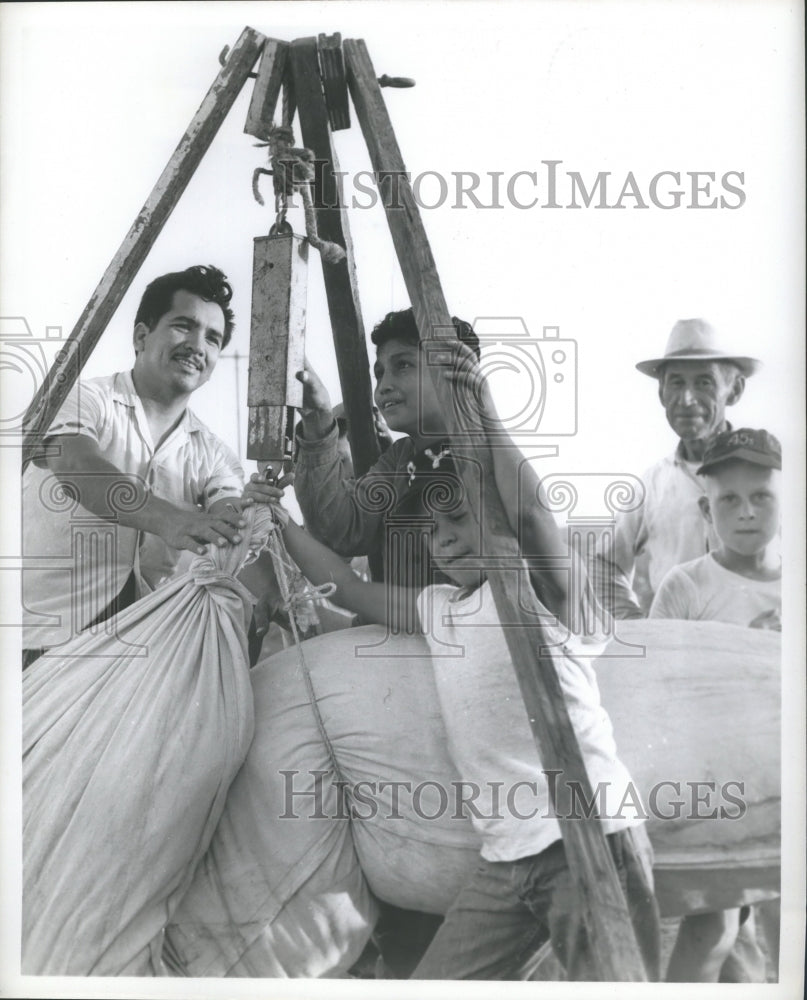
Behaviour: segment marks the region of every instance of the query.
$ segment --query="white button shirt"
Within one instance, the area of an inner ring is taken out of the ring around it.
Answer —
[[[102,519],[66,496],[53,472],[30,463],[23,477],[23,593],[24,649],[58,646],[89,625],[119,593],[134,568],[140,593],[152,590],[180,568],[181,552],[168,546],[160,537]],[[236,455],[188,409],[173,432],[155,449],[143,407],[128,371],[77,383],[53,423],[48,436],[84,434],[94,440],[106,459],[126,474],[139,476],[153,493],[183,509],[208,508],[216,499],[242,495],[244,474]],[[112,502],[122,510],[131,499],[125,486],[113,486]],[[81,475],[75,477],[80,491]]]
[[[705,492],[705,481],[695,473],[701,462],[686,462],[679,449],[647,470],[642,477],[645,493],[643,502],[636,508],[618,515],[614,527],[612,548],[608,532],[600,539],[597,556],[590,568],[599,601],[617,618],[646,617],[654,595],[665,575],[672,567],[704,555],[717,546],[717,537],[701,513],[698,500]]]
[[[470,595],[457,587],[441,585],[427,588],[418,596],[418,613],[433,660],[434,675],[451,758],[462,780],[479,793],[469,811],[472,824],[482,840],[481,857],[491,861],[509,861],[539,853],[562,836],[550,802],[549,780],[535,743],[504,634],[488,581]],[[642,820],[629,773],[618,758],[610,720],[600,701],[595,668],[590,658],[580,659],[557,650],[553,661],[606,835],[636,824]],[[549,629],[548,637],[560,641],[562,632]],[[580,816],[580,801],[572,809]],[[564,781],[562,774],[552,780]]]

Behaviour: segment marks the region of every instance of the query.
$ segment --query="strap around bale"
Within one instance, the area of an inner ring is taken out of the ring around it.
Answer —
[[[288,513],[278,506],[272,506],[278,523],[278,528],[268,537],[267,548],[271,558],[278,584],[289,619],[301,673],[303,677],[312,711],[321,737],[326,748],[334,775],[343,788],[347,786],[321,715],[309,668],[305,659],[298,627],[305,624],[304,618],[313,611],[316,625],[318,620],[311,601],[329,597],[336,591],[335,583],[326,583],[316,587],[307,581],[289,555],[280,528],[288,519]]]

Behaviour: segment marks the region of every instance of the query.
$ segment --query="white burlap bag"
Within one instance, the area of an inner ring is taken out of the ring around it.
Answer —
[[[657,894],[663,913],[678,914],[731,907],[771,897],[779,892],[781,783],[781,638],[779,633],[720,623],[654,619],[616,623],[620,642],[613,641],[598,661],[597,672],[602,701],[612,720],[619,755],[629,768],[649,814],[648,829],[656,856],[655,874]],[[626,642],[645,649],[644,655],[624,656]]]
[[[23,683],[23,813],[24,885],[22,937],[24,974],[86,975],[151,974],[161,972],[162,931],[206,849],[223,808],[227,790],[246,753],[254,728],[245,634],[252,597],[233,576],[253,551],[263,546],[272,521],[268,509],[249,510],[243,542],[193,558],[190,569],[112,619],[113,634],[78,636],[53,655],[43,656],[25,672]],[[139,655],[121,656],[122,641],[140,649]]]
[[[303,643],[304,669],[294,648],[262,659],[252,671],[257,728],[245,764],[231,787],[225,810],[208,852],[168,929],[166,953],[173,970],[187,975],[338,976],[351,966],[368,940],[377,913],[372,893],[404,907],[443,913],[478,859],[479,841],[467,820],[445,816],[426,822],[406,806],[404,793],[396,820],[391,788],[375,793],[380,781],[444,782],[452,772],[427,649],[423,640],[394,638],[369,657],[356,656],[356,646],[383,642],[385,630],[371,626],[324,635]],[[360,781],[372,783],[363,805],[350,796],[340,802],[338,780],[353,790]],[[421,812],[429,815],[437,812],[434,788],[424,791]],[[352,805],[369,818],[361,820],[347,818]]]
[[[256,724],[254,739],[244,764],[230,788],[225,808],[209,849],[166,932],[165,960],[173,973],[190,976],[317,977],[341,975],[358,958],[374,926],[377,911],[358,863],[348,819],[332,819],[340,812],[331,757],[318,725],[296,649],[292,648],[263,659],[252,671]],[[310,648],[322,650],[326,636],[302,644],[307,660]]]
[[[167,933],[177,970],[189,975],[337,976],[355,960],[369,934],[375,912],[368,891],[397,906],[443,913],[478,861],[479,841],[468,819],[441,805],[434,783],[447,787],[458,778],[449,757],[427,646],[419,638],[386,637],[383,629],[370,626],[327,634],[302,644],[310,685],[293,648],[263,659],[252,672],[256,711],[256,735],[242,770],[233,784],[219,829]],[[678,914],[764,896],[776,887],[779,861],[779,636],[712,623],[658,621],[620,622],[621,639],[646,647],[642,656],[621,656],[626,649],[613,642],[596,666],[602,697],[613,723],[618,750],[646,807],[652,794],[657,814],[648,809],[648,829],[657,854],[657,889],[664,912]],[[715,782],[711,805],[696,807],[703,812],[719,809],[714,820],[691,815],[691,782]],[[720,805],[737,814],[725,793],[729,781],[743,781],[743,816],[719,818]],[[490,703],[505,727],[522,705]],[[686,808],[674,806],[675,784],[652,791],[661,782],[678,782]],[[342,780],[348,792],[341,804],[337,790]],[[413,792],[423,785],[417,809]]]
[[[596,663],[603,705],[611,716],[618,753],[628,768],[644,806],[656,857],[659,900],[665,913],[682,913],[756,901],[778,890],[780,846],[780,636],[776,633],[716,623],[645,620],[619,623],[618,636],[634,649],[613,641]],[[343,778],[353,787],[364,781],[352,826],[357,852],[368,883],[378,897],[407,908],[443,913],[475,862],[478,842],[468,820],[458,818],[453,808],[442,809],[435,788],[426,788],[419,801],[402,791],[395,811],[391,787],[380,791],[380,782],[405,781],[413,788],[436,781],[447,789],[458,778],[450,759],[425,642],[397,637],[386,639],[377,656],[368,658],[363,647],[382,640],[383,629],[368,627],[321,637],[304,645],[322,721]],[[490,712],[499,714],[503,730],[523,706],[491,700]],[[284,669],[269,672],[268,660],[254,684],[285,684]],[[643,647],[641,656],[621,655]]]

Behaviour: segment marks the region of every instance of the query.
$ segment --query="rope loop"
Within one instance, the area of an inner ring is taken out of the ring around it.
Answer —
[[[316,179],[316,158],[314,152],[307,148],[294,146],[293,130],[289,124],[277,125],[273,123],[266,132],[267,142],[258,145],[268,146],[271,171],[259,168],[253,173],[253,193],[260,205],[264,204],[256,183],[260,173],[271,172],[273,178],[276,218],[275,227],[281,227],[285,222],[289,199],[298,191],[303,199],[306,234],[309,243],[319,251],[324,262],[337,263],[345,259],[347,252],[338,244],[319,238],[311,189]]]
[[[301,643],[300,634],[319,622],[313,603],[315,599],[331,596],[336,590],[336,585],[330,582],[316,587],[307,581],[289,556],[281,530],[270,533],[267,543],[284,606],[288,615],[301,672],[303,677],[310,703],[320,735],[327,750],[333,774],[343,787],[347,786],[319,709],[318,701]],[[276,522],[280,528],[288,516],[284,509],[273,509]]]

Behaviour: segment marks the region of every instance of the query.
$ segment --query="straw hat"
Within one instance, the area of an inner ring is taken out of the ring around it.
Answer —
[[[733,353],[720,344],[717,332],[705,319],[696,318],[677,321],[668,338],[664,356],[643,361],[636,364],[636,368],[642,373],[652,377],[658,377],[660,365],[672,360],[713,361],[723,360],[732,361],[746,377],[754,374],[761,366],[761,362],[757,359]]]

